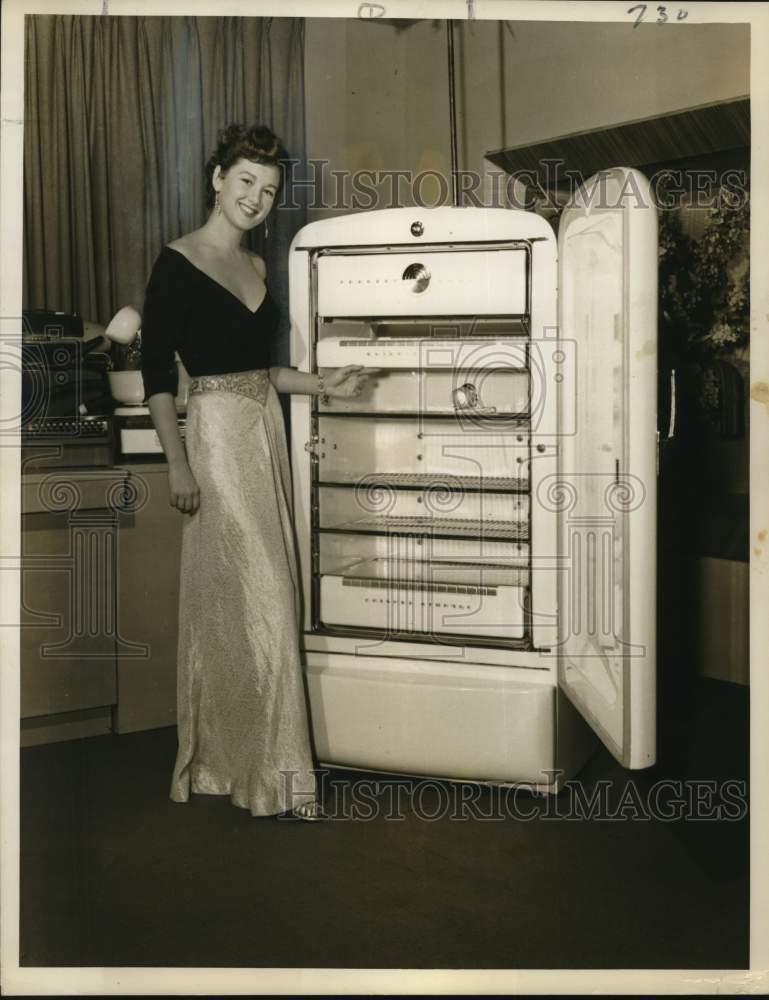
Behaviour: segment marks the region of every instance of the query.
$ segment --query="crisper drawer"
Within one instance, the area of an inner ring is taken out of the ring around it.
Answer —
[[[447,414],[460,413],[472,419],[479,415],[526,415],[529,410],[529,380],[527,372],[506,370],[486,370],[479,373],[433,369],[433,370],[396,370],[379,372],[360,397],[348,398],[329,397],[325,402],[322,398],[319,404],[320,412]]]
[[[372,316],[522,314],[528,312],[527,291],[527,255],[525,249],[432,252],[406,252],[373,253],[362,255],[321,255],[317,262],[317,311],[322,316]]]
[[[441,419],[358,418],[324,415],[319,418],[319,477],[322,482],[356,483],[362,480],[372,482],[372,475],[381,473],[413,476],[446,480],[449,488],[461,489],[465,480],[470,480],[486,489],[514,488],[528,482],[529,468],[529,436],[525,427],[512,427],[509,421],[504,430],[496,430],[487,422],[464,431],[457,431],[455,422]]]
[[[348,567],[344,573],[322,576],[320,583],[320,619],[322,624],[383,630],[389,633],[420,633],[426,635],[458,635],[510,640],[523,638],[526,590],[523,585],[527,573],[515,569],[439,563],[396,562],[373,558]]]

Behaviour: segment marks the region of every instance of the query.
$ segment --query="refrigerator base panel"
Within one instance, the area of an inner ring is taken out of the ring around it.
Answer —
[[[551,783],[523,781],[508,781],[473,779],[449,776],[428,776],[412,772],[398,771],[391,771],[384,772],[380,769],[374,769],[323,760],[319,762],[319,767],[362,774],[385,775],[391,778],[408,778],[420,780],[439,780],[445,782],[463,784],[472,784],[500,788],[521,789],[533,795],[557,795],[563,788],[567,778],[558,773],[555,780]]]
[[[317,759],[335,766],[461,780],[538,786],[552,784],[555,765],[556,688],[550,684],[512,680],[504,668],[478,671],[451,664],[367,657],[307,655],[307,680]]]

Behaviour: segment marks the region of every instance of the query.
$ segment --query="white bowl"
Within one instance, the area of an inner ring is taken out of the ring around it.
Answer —
[[[141,405],[144,400],[144,385],[141,372],[137,370],[129,371],[108,371],[111,394],[116,401],[126,405]]]

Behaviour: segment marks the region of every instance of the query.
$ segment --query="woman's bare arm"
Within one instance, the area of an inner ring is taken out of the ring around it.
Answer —
[[[318,375],[297,371],[291,368],[283,367],[270,367],[269,372],[269,377],[276,391],[285,394],[299,394],[318,395],[321,391],[321,383]]]
[[[273,367],[269,369],[269,378],[278,393],[318,395],[324,393],[330,396],[345,397],[356,395],[366,387],[371,377],[378,373],[379,369],[365,369],[359,365],[350,365],[340,368],[323,370],[322,376],[285,367]]]
[[[175,400],[171,393],[162,392],[151,395],[148,404],[153,422],[168,463],[169,477],[170,504],[185,513],[194,513],[199,507],[199,489],[188,463],[183,441],[179,432]]]

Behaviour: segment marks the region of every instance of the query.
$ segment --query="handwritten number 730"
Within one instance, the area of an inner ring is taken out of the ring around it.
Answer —
[[[637,27],[643,20],[646,14],[648,6],[647,4],[638,4],[628,9],[627,13],[631,14],[638,12],[633,28]],[[660,24],[669,21],[667,9],[663,4],[656,7],[657,14],[656,23]],[[684,19],[688,16],[688,11],[679,8],[676,15],[676,20],[680,21]]]

